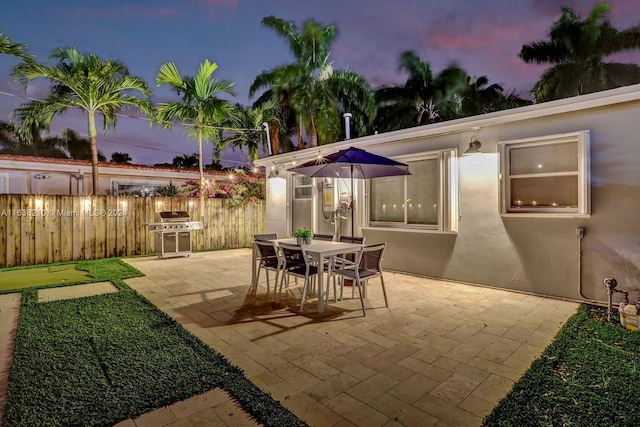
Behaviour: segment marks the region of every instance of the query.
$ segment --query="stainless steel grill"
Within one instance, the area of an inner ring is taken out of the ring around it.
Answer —
[[[191,221],[187,212],[181,211],[167,211],[158,213],[161,222],[146,225],[149,231],[155,233],[155,253],[160,258],[165,258],[179,256],[188,256],[192,253],[191,236],[191,231],[204,228],[200,221]]]

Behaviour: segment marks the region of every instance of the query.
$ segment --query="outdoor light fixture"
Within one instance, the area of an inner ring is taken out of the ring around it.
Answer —
[[[463,156],[473,155],[476,154],[481,154],[481,142],[477,139],[475,135],[473,135],[469,144],[469,148],[463,153]]]
[[[279,169],[275,168],[276,169],[272,169],[268,176],[268,178],[275,178],[279,177],[280,172]]]

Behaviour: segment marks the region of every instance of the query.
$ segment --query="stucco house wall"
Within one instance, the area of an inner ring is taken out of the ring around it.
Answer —
[[[576,300],[607,300],[606,289],[601,282],[610,275],[618,280],[619,288],[630,290],[632,299],[637,299],[640,286],[640,124],[640,84],[614,90],[431,125],[371,136],[262,159],[258,163],[269,171],[274,165],[282,177],[267,179],[267,230],[289,235],[290,201],[289,188],[280,189],[291,183],[285,168],[295,159],[299,162],[352,145],[392,158],[409,154],[441,149],[458,149],[458,231],[447,232],[369,227],[366,221],[367,197],[360,197],[356,205],[357,233],[365,236],[367,243],[388,242],[384,263],[386,269],[439,278],[497,287]],[[591,212],[589,216],[547,217],[504,215],[499,214],[499,192],[500,188],[498,142],[574,132],[590,131],[590,170]],[[482,154],[465,157],[461,155],[467,148],[473,134],[482,142]],[[367,183],[358,183],[360,195],[366,193]]]

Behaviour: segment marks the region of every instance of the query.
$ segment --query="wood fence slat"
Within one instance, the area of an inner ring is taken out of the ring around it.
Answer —
[[[15,266],[20,265],[21,255],[21,227],[20,218],[15,215],[15,210],[20,207],[20,200],[19,196],[7,196],[7,209],[11,212],[10,217],[7,218],[7,262],[6,266]]]
[[[7,265],[8,257],[8,247],[9,231],[7,227],[8,221],[11,213],[8,207],[8,198],[4,197],[5,198],[0,198],[0,266]]]

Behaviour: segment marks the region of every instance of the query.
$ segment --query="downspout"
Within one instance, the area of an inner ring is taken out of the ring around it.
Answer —
[[[77,193],[78,195],[82,194],[83,195],[85,194],[84,189],[84,171],[81,167],[81,169],[79,169],[79,177],[77,181]]]
[[[263,122],[262,124],[264,127],[266,132],[267,142],[268,155],[271,156],[272,154],[272,150],[271,141],[270,137],[269,126],[267,122]]]

